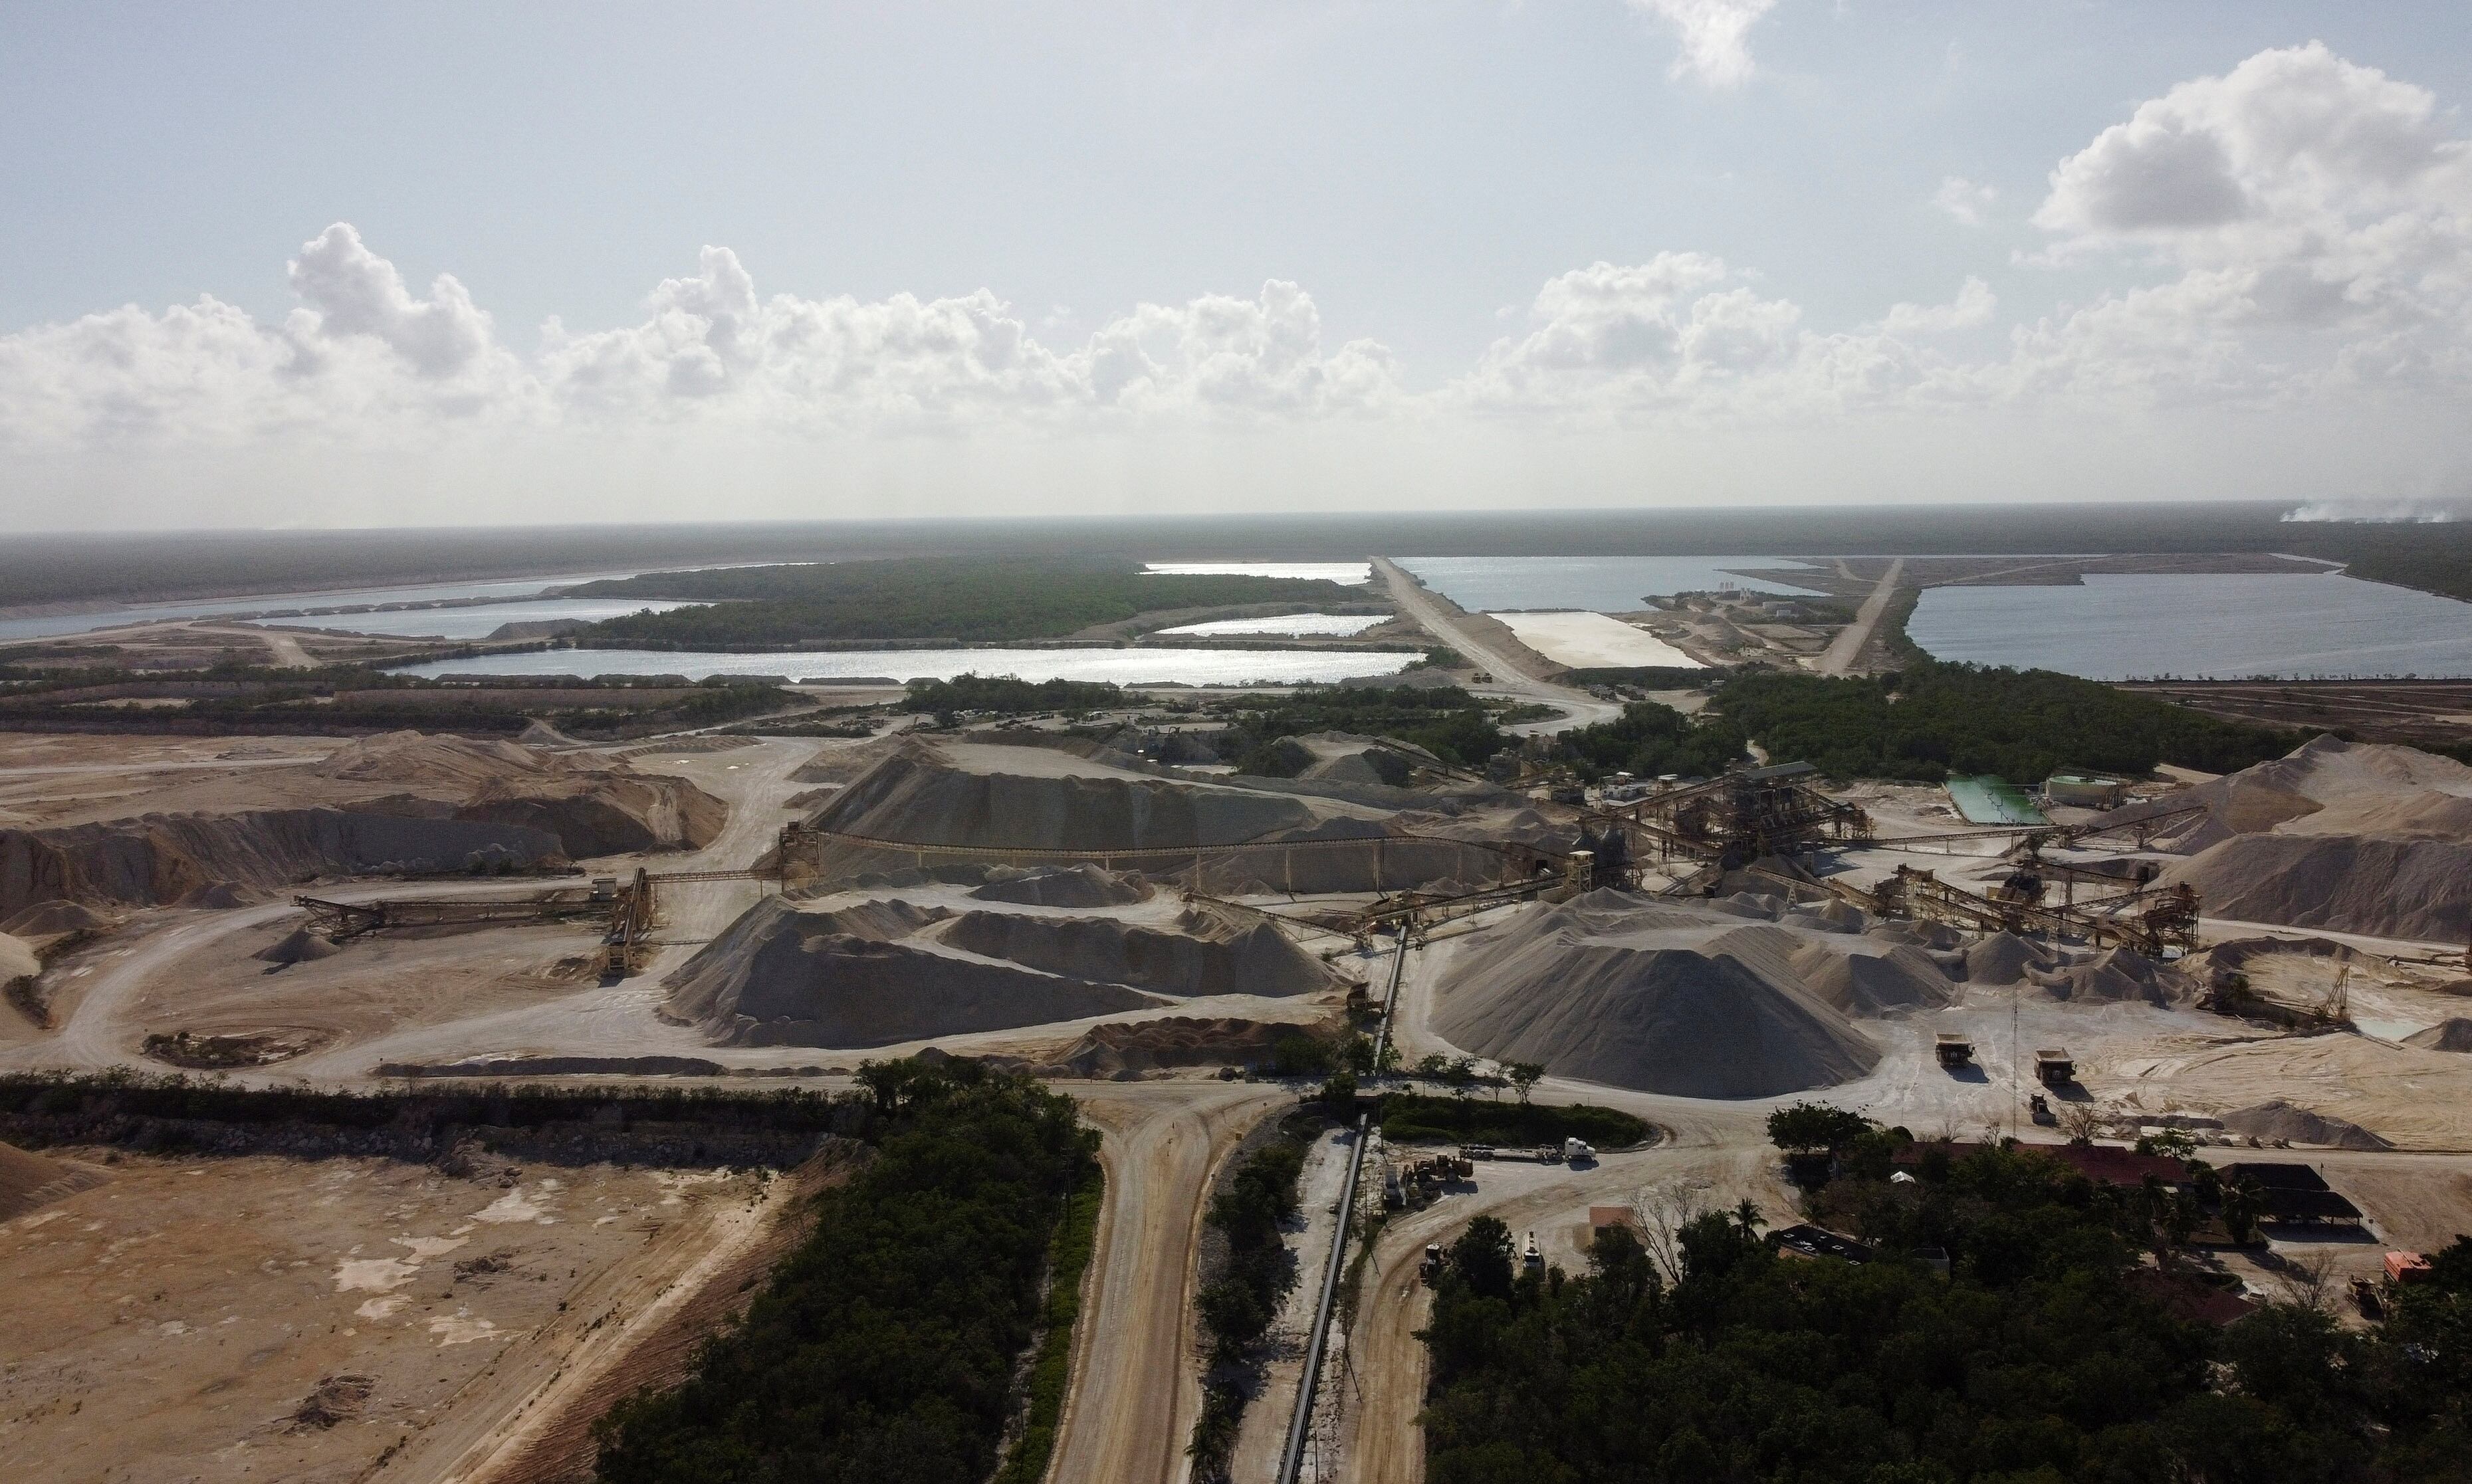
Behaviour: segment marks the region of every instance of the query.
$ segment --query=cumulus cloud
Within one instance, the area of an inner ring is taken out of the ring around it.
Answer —
[[[313,318],[315,334],[334,338],[368,337],[385,345],[420,376],[441,379],[468,369],[491,347],[491,318],[476,307],[463,285],[451,275],[439,275],[426,301],[413,297],[393,264],[368,250],[352,225],[339,222],[304,246],[290,267],[290,283]]]
[[[1933,198],[1934,204],[1950,218],[1968,227],[1981,225],[1999,198],[1996,188],[1953,176],[1945,177]]]
[[[1676,33],[1680,48],[1669,73],[1676,79],[1694,76],[1710,87],[1734,87],[1747,81],[1756,68],[1747,42],[1751,26],[1773,8],[1775,0],[1629,0],[1633,7],[1663,21]]]
[[[2216,325],[2287,332],[2331,331],[2354,338],[2434,333],[2436,340],[2366,348],[2354,369],[2419,374],[2460,356],[2462,332],[2472,325],[2472,144],[2453,134],[2429,91],[2343,59],[2316,42],[2256,54],[2223,76],[2194,79],[2145,104],[2056,167],[2033,223],[2054,236],[2043,261],[2080,263],[2118,253],[2180,269],[2186,276],[2167,293],[2121,296],[2097,308],[2114,317],[2133,300],[2173,319],[2193,340]]]
[[[2013,397],[2062,392],[2132,395],[2156,403],[2287,401],[2346,389],[2460,387],[2472,374],[2472,144],[2454,135],[2429,91],[2346,60],[2315,43],[2258,53],[2222,76],[2193,79],[2146,103],[2057,165],[2032,223],[2052,235],[2049,249],[2024,261],[2087,267],[2107,259],[2177,275],[2104,294],[2016,328],[2009,364],[1985,369],[1985,380]]]
[[[300,306],[270,325],[212,297],[157,315],[133,307],[0,338],[0,436],[40,443],[136,436],[239,437],[311,428],[344,436],[389,436],[457,418],[537,429],[719,421],[771,430],[930,427],[991,419],[1311,418],[1372,412],[1400,399],[1390,352],[1370,340],[1326,348],[1318,306],[1298,284],[1273,279],[1251,298],[1208,294],[1179,304],[1142,304],[1105,323],[1081,344],[1051,345],[992,292],[929,298],[902,293],[878,300],[759,294],[753,277],[728,247],[703,247],[695,274],[666,279],[648,295],[638,323],[580,334],[552,319],[537,358],[522,359],[498,342],[490,318],[453,276],[440,275],[423,298],[345,223],[304,245],[289,274]]]
[[[1713,255],[1666,252],[1639,265],[1596,264],[1548,280],[1530,306],[1526,332],[1497,341],[1449,397],[1486,410],[1566,412],[1619,421],[1670,412],[1733,418],[1839,410],[1903,398],[1937,399],[1958,389],[1958,363],[1934,339],[1989,323],[1997,299],[1983,279],[1970,277],[1948,304],[1897,304],[1877,321],[1836,333],[1810,330],[1798,304],[1763,294],[1749,278]]]

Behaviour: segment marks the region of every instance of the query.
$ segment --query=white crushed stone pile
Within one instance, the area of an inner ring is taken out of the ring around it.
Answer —
[[[1135,904],[1150,899],[1153,888],[1137,874],[1106,871],[1096,864],[1084,863],[1066,867],[1031,870],[1004,867],[990,869],[987,883],[970,892],[972,898],[988,901],[1066,908],[1080,908]]]
[[[2197,994],[2194,980],[2175,967],[2158,963],[2126,947],[2112,948],[2048,970],[2027,969],[2026,978],[2056,999],[2079,1002],[2108,1003],[2137,1001],[2164,1007],[2188,1002]]]
[[[1180,997],[1239,994],[1279,998],[1325,991],[1339,982],[1327,968],[1265,920],[1241,921],[1219,911],[1190,909],[1180,914],[1173,930],[1124,923],[1105,917],[1053,917],[987,911],[965,912],[941,930],[939,940],[954,948],[1069,978],[1112,982]]]
[[[1826,1002],[1847,1015],[1872,1017],[1899,1010],[1938,1008],[1951,1003],[1956,995],[1948,973],[1919,948],[1903,944],[1838,952],[1831,946],[1814,945],[1797,953],[1793,960],[1804,982]]]
[[[777,896],[756,906],[668,978],[668,1014],[697,1025],[717,1044],[865,1048],[936,1036],[1011,1028],[1154,1006],[1163,1001],[1120,984],[1096,982],[942,953],[913,941],[919,929],[951,914],[900,903],[871,903],[838,911],[805,912]]]
[[[2047,945],[2006,931],[1988,935],[1964,950],[1963,957],[1968,981],[1989,985],[2014,984],[2025,978],[2030,971],[2047,971],[2056,965],[2059,956]]]
[[[1758,1097],[1841,1083],[1869,1072],[1880,1053],[1853,1024],[1795,977],[1795,934],[1783,929],[1746,927],[1722,915],[1652,904],[1603,889],[1563,904],[1533,906],[1455,964],[1439,986],[1434,1025],[1454,1045],[1494,1060],[1540,1062],[1559,1075],[1670,1095],[1708,1097]]]

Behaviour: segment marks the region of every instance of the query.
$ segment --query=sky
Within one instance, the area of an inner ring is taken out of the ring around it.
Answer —
[[[1574,0],[1063,5],[191,4],[0,7],[0,530],[369,526],[912,515],[2246,499],[2411,510],[2472,498],[2472,20],[2460,0],[1930,3],[1926,0]]]

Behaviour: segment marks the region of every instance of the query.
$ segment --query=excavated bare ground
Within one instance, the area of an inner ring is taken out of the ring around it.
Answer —
[[[373,936],[351,940],[322,954],[287,963],[263,958],[300,930],[298,917],[285,917],[215,939],[135,1005],[133,1042],[148,1036],[273,1037],[304,1049],[349,1045],[396,1029],[442,1024],[551,1001],[591,982],[598,942],[584,925],[551,925]],[[54,971],[68,1009],[82,959],[74,957]]]
[[[0,1225],[0,1287],[12,1295],[10,1363],[0,1375],[0,1476],[23,1479],[353,1478],[394,1446],[450,1432],[473,1413],[513,1409],[548,1374],[536,1357],[577,1346],[594,1294],[621,1295],[631,1311],[697,1260],[704,1228],[746,1204],[754,1180],[644,1169],[539,1167],[490,1161],[478,1178],[445,1178],[430,1167],[377,1160],[168,1159],[77,1149],[81,1160],[115,1159],[108,1181]]]
[[[2195,885],[2209,916],[2418,940],[2454,941],[2472,909],[2472,767],[2409,747],[2343,742],[2324,736],[2281,758],[2122,813],[2127,819],[2196,802],[2207,812],[2193,822],[2175,824],[2161,844],[2190,858],[2164,874],[2163,883]]]
[[[69,1195],[104,1183],[109,1177],[107,1169],[79,1162],[60,1160],[0,1142],[0,1223],[24,1215]]]
[[[514,744],[400,733],[357,741],[303,766],[277,750],[272,759],[234,758],[217,774],[138,771],[136,789],[61,800],[33,828],[0,829],[0,917],[53,901],[121,906],[247,901],[250,892],[321,876],[400,871],[456,871],[481,864],[532,867],[620,852],[697,847],[716,836],[727,818],[723,803],[682,779],[636,773],[621,760],[538,753]]]

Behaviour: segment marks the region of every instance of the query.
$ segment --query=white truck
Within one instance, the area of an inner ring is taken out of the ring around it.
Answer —
[[[1576,1137],[1566,1138],[1562,1150],[1562,1159],[1570,1163],[1575,1164],[1594,1161],[1595,1153],[1591,1145],[1584,1141]]]

